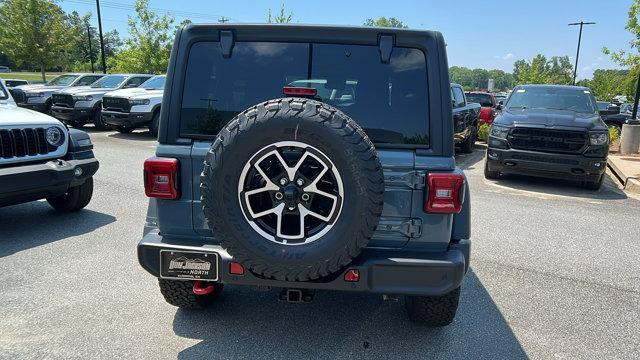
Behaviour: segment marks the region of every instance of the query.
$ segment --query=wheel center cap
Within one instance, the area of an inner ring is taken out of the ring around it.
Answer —
[[[286,186],[282,188],[283,198],[284,201],[288,208],[289,207],[294,207],[297,205],[299,197],[301,190],[295,184],[291,183]]]

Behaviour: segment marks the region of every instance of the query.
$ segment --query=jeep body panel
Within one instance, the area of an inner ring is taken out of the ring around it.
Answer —
[[[217,24],[213,25],[187,25],[178,29],[169,64],[162,104],[156,156],[177,159],[179,163],[179,199],[150,198],[144,230],[144,237],[138,248],[139,263],[154,276],[159,276],[158,256],[161,249],[174,249],[217,252],[221,257],[220,272],[228,268],[231,257],[220,246],[215,234],[208,228],[201,203],[200,182],[204,159],[216,135],[181,136],[180,121],[189,51],[192,45],[201,42],[214,42],[231,53],[235,42],[268,42],[365,45],[379,47],[381,56],[389,50],[387,41],[391,41],[391,46],[418,49],[425,54],[428,92],[428,145],[381,143],[374,143],[383,169],[385,188],[383,209],[379,224],[366,249],[354,262],[371,279],[354,290],[384,293],[413,294],[443,294],[458,287],[469,265],[470,207],[468,183],[464,185],[464,200],[462,210],[459,214],[438,214],[425,212],[426,177],[432,172],[463,173],[455,166],[454,149],[454,125],[445,41],[439,32],[384,28],[292,25],[244,25]],[[221,274],[223,283],[250,285],[286,286],[285,282],[272,282],[254,277],[240,279]],[[346,290],[345,286],[334,281],[327,283],[305,283],[304,287]],[[476,121],[480,106],[476,104],[467,110],[476,117],[467,119],[467,123]],[[409,273],[413,273],[405,283],[401,278]],[[433,277],[434,283],[420,280]],[[391,266],[395,260],[399,268]],[[436,273],[442,276],[436,281]]]

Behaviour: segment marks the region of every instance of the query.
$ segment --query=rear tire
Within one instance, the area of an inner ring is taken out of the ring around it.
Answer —
[[[595,191],[599,190],[603,183],[604,179],[604,174],[603,174],[595,181],[587,181],[583,182],[583,187],[586,189]]]
[[[460,147],[462,152],[465,153],[469,153],[473,152],[473,148],[477,138],[477,128],[476,126],[472,126],[470,130],[470,133],[468,138],[461,143]]]
[[[496,171],[493,171],[489,170],[488,164],[488,160],[489,159],[485,160],[484,171],[484,177],[487,179],[492,180],[496,180],[500,178],[500,172]]]
[[[187,309],[204,309],[210,306],[220,295],[224,286],[220,283],[214,283],[215,289],[211,294],[203,295],[197,295],[193,293],[193,287],[194,281],[171,280],[163,279],[158,279],[161,294],[163,295],[167,303],[180,308]]]
[[[98,107],[95,111],[92,119],[95,127],[98,130],[109,130],[110,126],[104,122],[104,121],[101,114],[101,107]]]
[[[416,324],[435,327],[439,327],[449,325],[455,317],[458,306],[460,294],[460,286],[458,288],[446,294],[439,296],[405,296],[405,307],[407,311],[409,319]]]
[[[92,198],[93,188],[93,180],[91,176],[81,185],[69,188],[66,194],[58,197],[51,198],[47,198],[47,202],[56,210],[62,212],[75,212],[87,206]]]
[[[154,114],[151,122],[149,126],[149,129],[152,135],[156,138],[158,137],[159,121],[159,114],[160,114],[159,110],[154,113]]]

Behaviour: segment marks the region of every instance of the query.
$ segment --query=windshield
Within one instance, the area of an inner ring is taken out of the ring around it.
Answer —
[[[608,102],[597,102],[597,106],[598,110],[602,111],[607,110],[608,110],[609,104]]]
[[[566,110],[583,113],[593,113],[597,111],[590,91],[574,88],[538,87],[528,87],[514,90],[506,105],[506,109],[545,109]]]
[[[166,76],[155,76],[144,82],[140,87],[149,90],[158,90],[163,89],[165,84]]]
[[[331,105],[346,113],[362,126],[372,140],[377,143],[409,144],[428,145],[429,116],[425,54],[419,49],[394,47],[389,63],[382,63],[378,46],[326,44],[259,42],[235,42],[231,58],[223,57],[219,43],[209,42],[198,42],[191,46],[185,77],[181,113],[181,135],[187,137],[216,135],[221,127],[242,111],[263,101],[282,97],[284,86],[309,87],[317,90],[316,99]]]
[[[74,80],[78,78],[78,75],[61,75],[48,82],[47,85],[60,86],[69,86]]]
[[[493,103],[491,95],[487,94],[475,93],[467,93],[466,96],[467,102],[479,103],[481,106],[486,107],[492,107]]]
[[[92,88],[116,88],[120,86],[126,79],[126,76],[120,75],[108,75],[104,77],[103,77],[91,85]]]

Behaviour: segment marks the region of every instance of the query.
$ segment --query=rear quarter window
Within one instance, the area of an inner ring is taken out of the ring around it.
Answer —
[[[223,58],[218,42],[199,42],[192,45],[189,53],[182,96],[180,123],[180,136],[185,137],[213,136],[229,121],[241,111],[263,101],[282,97],[283,86],[311,87],[317,89],[316,99],[336,107],[354,119],[367,133],[374,143],[409,144],[428,145],[428,105],[426,61],[424,53],[417,49],[395,47],[389,63],[382,63],[378,46],[298,43],[236,42],[231,58]]]

